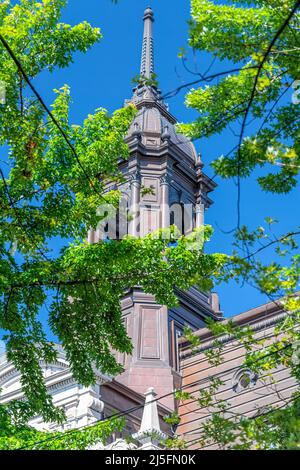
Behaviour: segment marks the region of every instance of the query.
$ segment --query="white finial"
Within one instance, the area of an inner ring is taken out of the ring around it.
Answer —
[[[147,7],[144,12],[144,20],[146,16],[148,16],[152,18],[154,17],[153,10],[152,11],[151,7]]]
[[[160,431],[159,417],[158,416],[156,396],[154,388],[150,387],[145,394],[146,399],[145,401],[145,405],[143,413],[142,424],[141,422],[140,432],[146,432],[150,430],[155,430]]]
[[[138,433],[132,436],[137,440],[143,444],[143,449],[159,449],[162,441],[163,441],[168,437],[161,431],[160,426],[159,417],[158,413],[156,395],[154,388],[150,387],[145,394],[146,399],[145,403],[141,425]]]
[[[153,27],[154,17],[152,9],[149,6],[144,13],[144,30],[142,51],[141,68],[140,72],[142,77],[143,76],[150,79],[154,71],[154,61],[153,38]]]

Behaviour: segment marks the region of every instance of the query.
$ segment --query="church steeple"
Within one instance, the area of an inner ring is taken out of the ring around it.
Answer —
[[[126,181],[122,188],[128,211],[128,234],[135,237],[144,236],[161,228],[167,230],[173,223],[186,235],[194,228],[199,228],[202,223],[203,205],[208,208],[212,202],[207,194],[214,189],[214,184],[202,171],[202,163],[192,142],[185,136],[178,133],[176,127],[176,119],[170,112],[153,77],[154,67],[153,28],[154,16],[150,7],[144,11],[144,28],[140,74],[132,98],[125,103],[134,103],[138,110],[126,137],[130,155],[128,160],[120,160],[120,168]],[[127,332],[132,339],[134,347],[131,356],[121,356],[118,358],[125,370],[116,380],[143,394],[150,387],[155,387],[159,396],[165,396],[162,402],[171,409],[175,407],[174,398],[170,392],[179,386],[177,337],[187,324],[193,329],[200,329],[207,317],[216,317],[217,313],[213,311],[210,294],[199,292],[194,288],[189,293],[176,292],[179,302],[178,307],[171,309],[156,303],[155,298],[136,287],[127,293],[122,301],[122,313]]]
[[[149,6],[144,13],[144,29],[142,51],[140,75],[148,79],[152,78],[154,71],[154,58],[153,35],[153,29],[154,15],[152,10]]]
[[[159,90],[154,76],[154,48],[153,31],[154,15],[152,10],[149,6],[144,12],[143,20],[144,26],[141,60],[140,74],[131,100],[126,100],[125,104],[132,103],[137,107],[138,113],[131,126],[126,139],[136,139],[146,146],[158,146],[168,143],[181,149],[184,154],[181,159],[187,159],[189,163],[195,164],[197,159],[197,154],[194,146],[190,140],[184,136],[177,133],[175,128],[176,118],[170,113],[168,105],[165,103]]]

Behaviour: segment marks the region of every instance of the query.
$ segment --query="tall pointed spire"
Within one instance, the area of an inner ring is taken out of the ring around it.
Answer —
[[[154,71],[154,61],[153,38],[153,27],[154,17],[152,9],[149,6],[144,13],[144,30],[142,52],[141,63],[141,67],[140,74],[146,78],[150,79]]]

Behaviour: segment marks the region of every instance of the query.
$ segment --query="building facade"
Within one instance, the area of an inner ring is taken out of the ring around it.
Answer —
[[[222,362],[218,365],[210,364],[206,355],[207,351],[213,352],[216,347],[215,338],[209,329],[203,328],[194,333],[200,340],[200,347],[192,348],[190,343],[184,338],[180,338],[180,356],[182,383],[182,389],[191,394],[190,398],[179,405],[179,414],[181,419],[177,432],[187,443],[189,449],[198,449],[215,450],[219,448],[213,441],[202,446],[199,442],[203,434],[203,425],[217,409],[217,404],[222,402],[226,405],[225,415],[229,420],[237,416],[244,416],[250,418],[262,415],[271,407],[278,408],[286,406],[291,398],[292,394],[296,392],[298,386],[295,379],[291,377],[287,368],[281,366],[272,371],[267,370],[263,373],[256,374],[243,366],[246,350],[234,336],[222,335],[217,338],[222,345]],[[278,325],[289,313],[283,311],[281,305],[276,302],[271,302],[233,317],[234,324],[239,328],[250,327],[256,340],[263,340],[263,346],[255,345],[255,351],[270,344],[274,341],[274,331]],[[222,385],[214,392],[213,401],[209,407],[202,407],[196,398],[200,397],[200,392],[208,389],[213,378],[217,378],[222,381]]]

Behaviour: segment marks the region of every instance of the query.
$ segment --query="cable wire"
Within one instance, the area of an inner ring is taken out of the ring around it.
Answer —
[[[57,436],[51,436],[47,438],[22,447],[15,450],[24,450],[44,443],[50,441],[61,439],[73,433],[80,431],[80,430],[91,429],[99,425],[104,422],[107,422],[108,420],[120,418],[128,415],[133,412],[138,410],[144,408],[145,404],[143,404],[133,407],[122,412],[119,412],[112,415],[91,425],[87,425],[68,431],[61,435]],[[188,384],[170,392],[166,394],[156,398],[147,403],[147,405],[157,402],[165,398],[175,394],[187,388],[192,386],[194,384]],[[200,384],[205,383],[215,377],[224,373],[222,372],[195,382],[195,384]],[[260,360],[271,355],[278,353],[278,351],[273,351],[258,359]],[[293,344],[290,344],[280,349],[283,350],[293,346]],[[229,370],[234,370],[241,367],[239,365]]]
[[[100,198],[107,201],[103,195],[99,193],[92,180],[86,170],[82,164],[74,146],[69,139],[66,133],[63,129],[60,124],[44,101],[41,96],[32,83],[19,60],[4,37],[0,33],[0,40],[3,46],[6,50],[15,63],[22,76],[50,118],[61,134],[63,138],[72,152],[77,162],[85,176],[88,181],[93,189]]]

